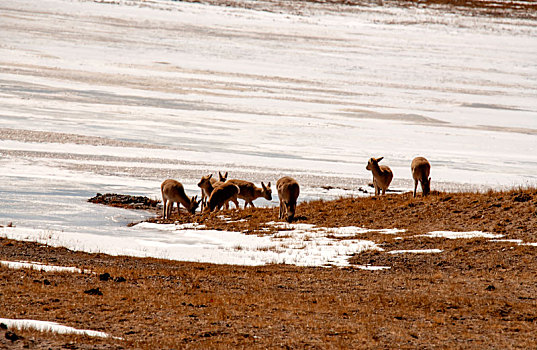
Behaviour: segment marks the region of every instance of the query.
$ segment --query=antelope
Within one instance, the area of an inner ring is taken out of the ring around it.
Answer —
[[[417,193],[417,187],[419,181],[422,189],[423,196],[427,196],[430,192],[430,188],[431,178],[429,177],[431,165],[427,159],[423,157],[417,157],[412,160],[411,167],[412,176],[414,180],[414,189],[413,196],[416,197]]]
[[[279,198],[280,202],[279,211],[279,219],[283,219],[284,215],[288,216],[287,217],[287,221],[290,222],[294,219],[297,199],[299,195],[300,191],[299,185],[297,181],[290,177],[286,176],[279,179],[276,184]]]
[[[201,201],[197,201],[197,195],[190,198],[185,194],[183,185],[179,182],[175,180],[171,179],[166,179],[161,185],[161,191],[163,203],[163,219],[170,218],[174,203],[177,203],[178,215],[179,213],[179,208],[181,203],[191,214],[194,214]]]
[[[228,176],[228,172],[226,172],[223,176],[219,170],[219,179],[218,181],[223,183],[226,182]]]
[[[226,181],[226,182],[213,190],[210,196],[208,203],[208,207],[205,207],[205,211],[215,211],[219,210],[224,204],[227,208],[229,201],[233,201],[236,207],[239,208],[237,197],[240,192],[240,188],[236,185]]]
[[[202,194],[201,195],[201,204],[202,202],[201,210],[203,211],[205,206],[207,205],[207,201],[211,194],[214,189],[215,188],[223,184],[227,180],[228,172],[223,175],[219,171],[219,181],[212,178],[212,174],[202,177],[198,185],[201,189]]]
[[[375,190],[375,196],[379,195],[382,189],[382,195],[384,195],[391,182],[393,178],[393,174],[391,170],[388,166],[382,165],[380,167],[378,163],[385,157],[381,157],[379,158],[371,158],[368,162],[366,169],[372,171],[373,177],[373,182]]]
[[[272,200],[272,193],[270,181],[266,186],[262,181],[261,184],[262,188],[258,188],[254,183],[243,180],[236,179],[232,179],[227,181],[236,185],[240,188],[240,192],[238,198],[245,200],[244,208],[245,210],[248,204],[253,208],[255,208],[253,201],[258,198],[263,197],[267,200]]]

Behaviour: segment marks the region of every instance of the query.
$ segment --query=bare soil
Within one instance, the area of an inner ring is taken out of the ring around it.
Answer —
[[[382,245],[384,252],[365,252],[350,258],[350,268],[309,268],[281,265],[254,267],[219,265],[89,254],[32,243],[0,239],[0,260],[23,260],[84,268],[85,274],[15,270],[0,266],[0,296],[3,306],[2,317],[54,321],[77,328],[103,331],[121,339],[57,335],[26,330],[0,329],[0,348],[65,348],[69,349],[134,348],[343,348],[536,348],[537,341],[537,247],[508,242],[494,242],[487,239],[448,239],[424,237],[419,234],[437,230],[471,231],[482,230],[529,242],[537,242],[537,189],[504,192],[474,193],[435,193],[425,198],[412,198],[411,193],[391,194],[381,198],[342,198],[338,200],[303,203],[297,208],[298,222],[329,226],[361,226],[369,228],[398,228],[407,230],[397,240],[395,235],[368,233],[361,236]],[[277,207],[225,211],[226,216],[247,221],[230,223],[217,218],[223,213],[190,215],[182,213],[174,219],[180,222],[201,222],[210,227],[228,230],[247,230],[254,234],[268,222],[277,219]],[[388,254],[389,250],[439,248],[442,254]],[[353,268],[354,263],[390,266],[390,270],[366,271]]]

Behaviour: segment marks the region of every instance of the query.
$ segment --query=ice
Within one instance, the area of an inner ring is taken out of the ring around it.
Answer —
[[[76,242],[63,239],[67,232],[80,239],[80,249],[96,251],[102,248],[91,240],[129,241],[118,254],[157,255],[160,248],[166,247],[158,257],[177,256],[164,235],[177,234],[178,226],[126,228],[128,223],[141,221],[152,214],[105,207],[85,202],[96,193],[114,192],[160,198],[160,184],[166,177],[181,180],[188,195],[200,194],[199,177],[220,170],[230,172],[230,177],[275,183],[283,174],[295,177],[301,185],[300,201],[370,195],[371,174],[364,168],[370,156],[383,156],[395,175],[392,189],[406,191],[412,188],[409,165],[414,156],[426,156],[432,164],[432,189],[455,191],[537,186],[537,103],[536,25],[532,20],[455,14],[427,8],[400,8],[388,6],[346,7],[344,12],[316,8],[300,15],[282,10],[271,12],[171,1],[122,1],[107,3],[77,0],[19,0],[0,3],[0,226],[12,223],[17,227],[76,247]],[[295,252],[285,258],[270,251],[272,243],[254,254],[250,243],[264,241],[258,237],[244,239],[247,249],[242,256],[227,253],[231,262],[251,264],[270,261],[304,264],[343,263],[322,248],[307,245],[311,260]],[[287,226],[293,235],[309,235],[325,248],[326,236],[353,239],[361,228],[317,229],[305,226]],[[184,237],[175,244],[221,245],[225,239],[216,232],[200,233],[200,227],[183,226]],[[199,260],[216,261],[211,250],[201,249]],[[278,206],[276,190],[272,201],[256,200],[257,206]],[[353,248],[341,248],[341,260],[361,244]],[[396,234],[402,231],[389,229],[378,233]]]

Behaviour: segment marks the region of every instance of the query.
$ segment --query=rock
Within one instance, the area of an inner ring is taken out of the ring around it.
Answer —
[[[101,288],[94,288],[90,289],[83,292],[89,295],[97,295],[102,296],[103,294],[101,290],[99,289]]]
[[[95,197],[88,199],[88,203],[89,202],[101,204],[118,207],[128,208],[135,209],[143,209],[156,208],[160,201],[158,200],[153,200],[147,197],[141,196],[134,196],[118,194],[113,194],[109,193],[103,194],[98,193]]]
[[[494,291],[496,289],[494,285],[490,285],[486,287],[486,290],[489,291]]]
[[[22,338],[18,336],[18,335],[13,332],[9,331],[8,330],[5,334],[5,338],[14,342],[18,340]]]
[[[99,275],[99,279],[102,281],[107,281],[111,279],[111,277],[109,273],[105,272],[105,273]]]

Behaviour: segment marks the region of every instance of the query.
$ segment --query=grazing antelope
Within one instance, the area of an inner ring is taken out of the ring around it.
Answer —
[[[239,208],[237,197],[240,192],[240,188],[236,185],[226,181],[226,182],[213,190],[210,196],[208,203],[208,207],[205,208],[205,211],[215,211],[219,210],[224,205],[227,207],[229,201],[233,201],[236,207]]]
[[[379,195],[382,189],[382,195],[384,195],[391,182],[393,178],[393,174],[391,170],[388,166],[383,165],[379,166],[379,162],[384,158],[382,157],[378,158],[371,158],[368,162],[366,169],[372,171],[373,177],[373,182],[375,190],[375,196]]]
[[[286,176],[279,179],[276,184],[279,198],[280,202],[279,211],[279,219],[283,219],[284,215],[288,216],[287,217],[287,221],[290,222],[294,219],[296,207],[296,203],[300,192],[300,188],[298,182],[294,179],[290,177]]]
[[[412,176],[414,180],[414,189],[413,196],[416,197],[417,193],[417,188],[418,182],[420,182],[422,190],[423,195],[426,196],[430,193],[430,188],[431,178],[429,177],[431,165],[427,159],[423,157],[417,157],[412,160],[411,167]]]
[[[185,194],[183,185],[179,182],[175,180],[171,179],[166,179],[161,185],[161,191],[163,203],[163,219],[170,218],[174,203],[177,203],[178,213],[179,215],[179,208],[181,203],[191,214],[194,214],[201,201],[197,201],[197,195],[190,198]]]
[[[270,181],[266,186],[263,182],[261,182],[262,188],[258,188],[254,183],[243,180],[236,179],[232,179],[227,181],[236,185],[240,187],[240,192],[238,196],[239,199],[243,199],[245,202],[244,206],[245,210],[249,203],[251,207],[255,208],[253,201],[259,197],[263,197],[267,200],[272,200],[272,193]]]
[[[219,172],[219,180],[213,179],[212,174],[202,177],[198,185],[201,189],[202,194],[201,195],[201,210],[203,211],[207,204],[207,201],[211,194],[214,189],[215,188],[223,184],[227,180],[228,172],[223,175]]]

